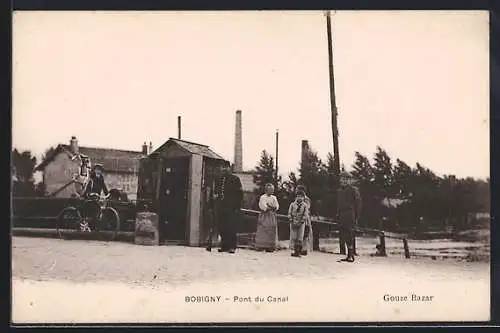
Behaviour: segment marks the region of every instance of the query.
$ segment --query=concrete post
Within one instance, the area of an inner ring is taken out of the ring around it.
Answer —
[[[159,234],[158,215],[154,213],[148,212],[139,212],[136,214],[135,237],[134,242],[138,245],[159,245]]]

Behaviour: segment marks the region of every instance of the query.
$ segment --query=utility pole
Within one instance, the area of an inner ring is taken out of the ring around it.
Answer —
[[[279,176],[278,169],[278,159],[279,135],[279,130],[276,130],[276,140],[275,147],[276,151],[275,164],[275,173],[276,185],[278,185]]]
[[[334,164],[335,176],[335,186],[337,190],[340,185],[339,179],[340,175],[340,160],[339,153],[338,132],[337,115],[338,115],[336,102],[335,89],[334,74],[333,57],[333,53],[331,21],[330,10],[325,12],[326,17],[327,29],[328,48],[329,68],[330,95],[331,109],[331,123],[333,139]],[[344,240],[339,236],[340,253],[345,254]],[[333,204],[334,212],[337,212],[338,203],[336,199]]]
[[[338,134],[337,115],[338,115],[336,102],[335,89],[334,77],[333,56],[332,34],[331,29],[331,22],[330,11],[326,11],[327,27],[328,48],[329,62],[329,72],[331,112],[331,123],[333,138],[334,165],[337,181],[338,183],[338,178],[340,175],[340,164],[339,149]]]

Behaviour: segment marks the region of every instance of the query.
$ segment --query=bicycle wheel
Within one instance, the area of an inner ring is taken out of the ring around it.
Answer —
[[[82,219],[80,212],[74,207],[69,206],[65,208],[59,213],[56,224],[56,230],[59,238],[64,240],[63,230],[68,229],[73,229],[77,226],[79,226]]]
[[[110,207],[107,207],[102,210],[100,222],[101,225],[104,226],[105,230],[113,231],[112,236],[112,240],[114,240],[117,236],[118,232],[120,229],[120,218],[118,213],[114,208]]]

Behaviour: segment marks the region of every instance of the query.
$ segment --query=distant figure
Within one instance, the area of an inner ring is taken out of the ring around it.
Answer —
[[[214,201],[216,224],[221,237],[221,240],[219,252],[223,252],[234,253],[237,246],[236,225],[237,221],[236,220],[242,205],[243,196],[242,185],[240,180],[237,176],[232,174],[229,166],[225,165],[221,169],[221,174],[215,185]]]
[[[269,183],[265,185],[265,194],[260,196],[259,205],[260,212],[257,223],[257,229],[255,237],[255,247],[259,250],[264,250],[267,252],[272,252],[276,250],[278,241],[278,235],[276,211],[279,209],[279,204],[275,195],[273,195],[274,191],[274,186]]]
[[[300,191],[304,192],[305,194],[304,201],[308,208],[307,220],[306,221],[304,232],[303,244],[303,248],[301,252],[301,255],[307,255],[308,251],[312,251],[313,249],[313,235],[311,219],[311,201],[309,197],[307,195],[306,187],[303,185],[298,185],[297,188],[296,193]]]
[[[425,224],[424,219],[421,215],[415,225],[414,230],[414,237],[415,239],[419,239],[420,237],[421,231],[425,229]]]
[[[85,198],[88,198],[90,194],[97,194],[100,196],[103,192],[106,197],[109,197],[109,192],[106,186],[103,175],[104,171],[104,167],[100,164],[95,164],[92,169],[90,173],[90,178],[81,196]]]
[[[12,165],[11,168],[12,183],[13,182],[17,182],[18,180],[16,167]]]
[[[348,252],[346,258],[341,260],[347,262],[354,262],[354,226],[356,225],[360,215],[361,209],[361,197],[359,191],[352,184],[352,180],[351,176],[347,174],[342,174],[340,181],[340,187],[338,191],[338,196],[337,218],[340,224],[340,237],[345,240]]]
[[[291,238],[290,247],[292,251],[292,256],[296,257],[300,257],[303,249],[303,244],[304,232],[309,210],[308,206],[305,202],[305,193],[302,191],[298,191],[296,195],[296,200],[290,204],[288,212],[288,216],[290,223],[290,230]]]

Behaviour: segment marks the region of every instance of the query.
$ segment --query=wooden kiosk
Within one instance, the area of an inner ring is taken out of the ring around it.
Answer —
[[[143,204],[147,205],[146,209],[158,215],[159,244],[179,244],[193,246],[202,246],[208,236],[210,225],[208,209],[208,192],[217,171],[221,165],[229,165],[228,161],[214,152],[207,146],[182,140],[170,138],[169,140],[145,158],[141,159],[139,172],[137,200],[140,209]]]

